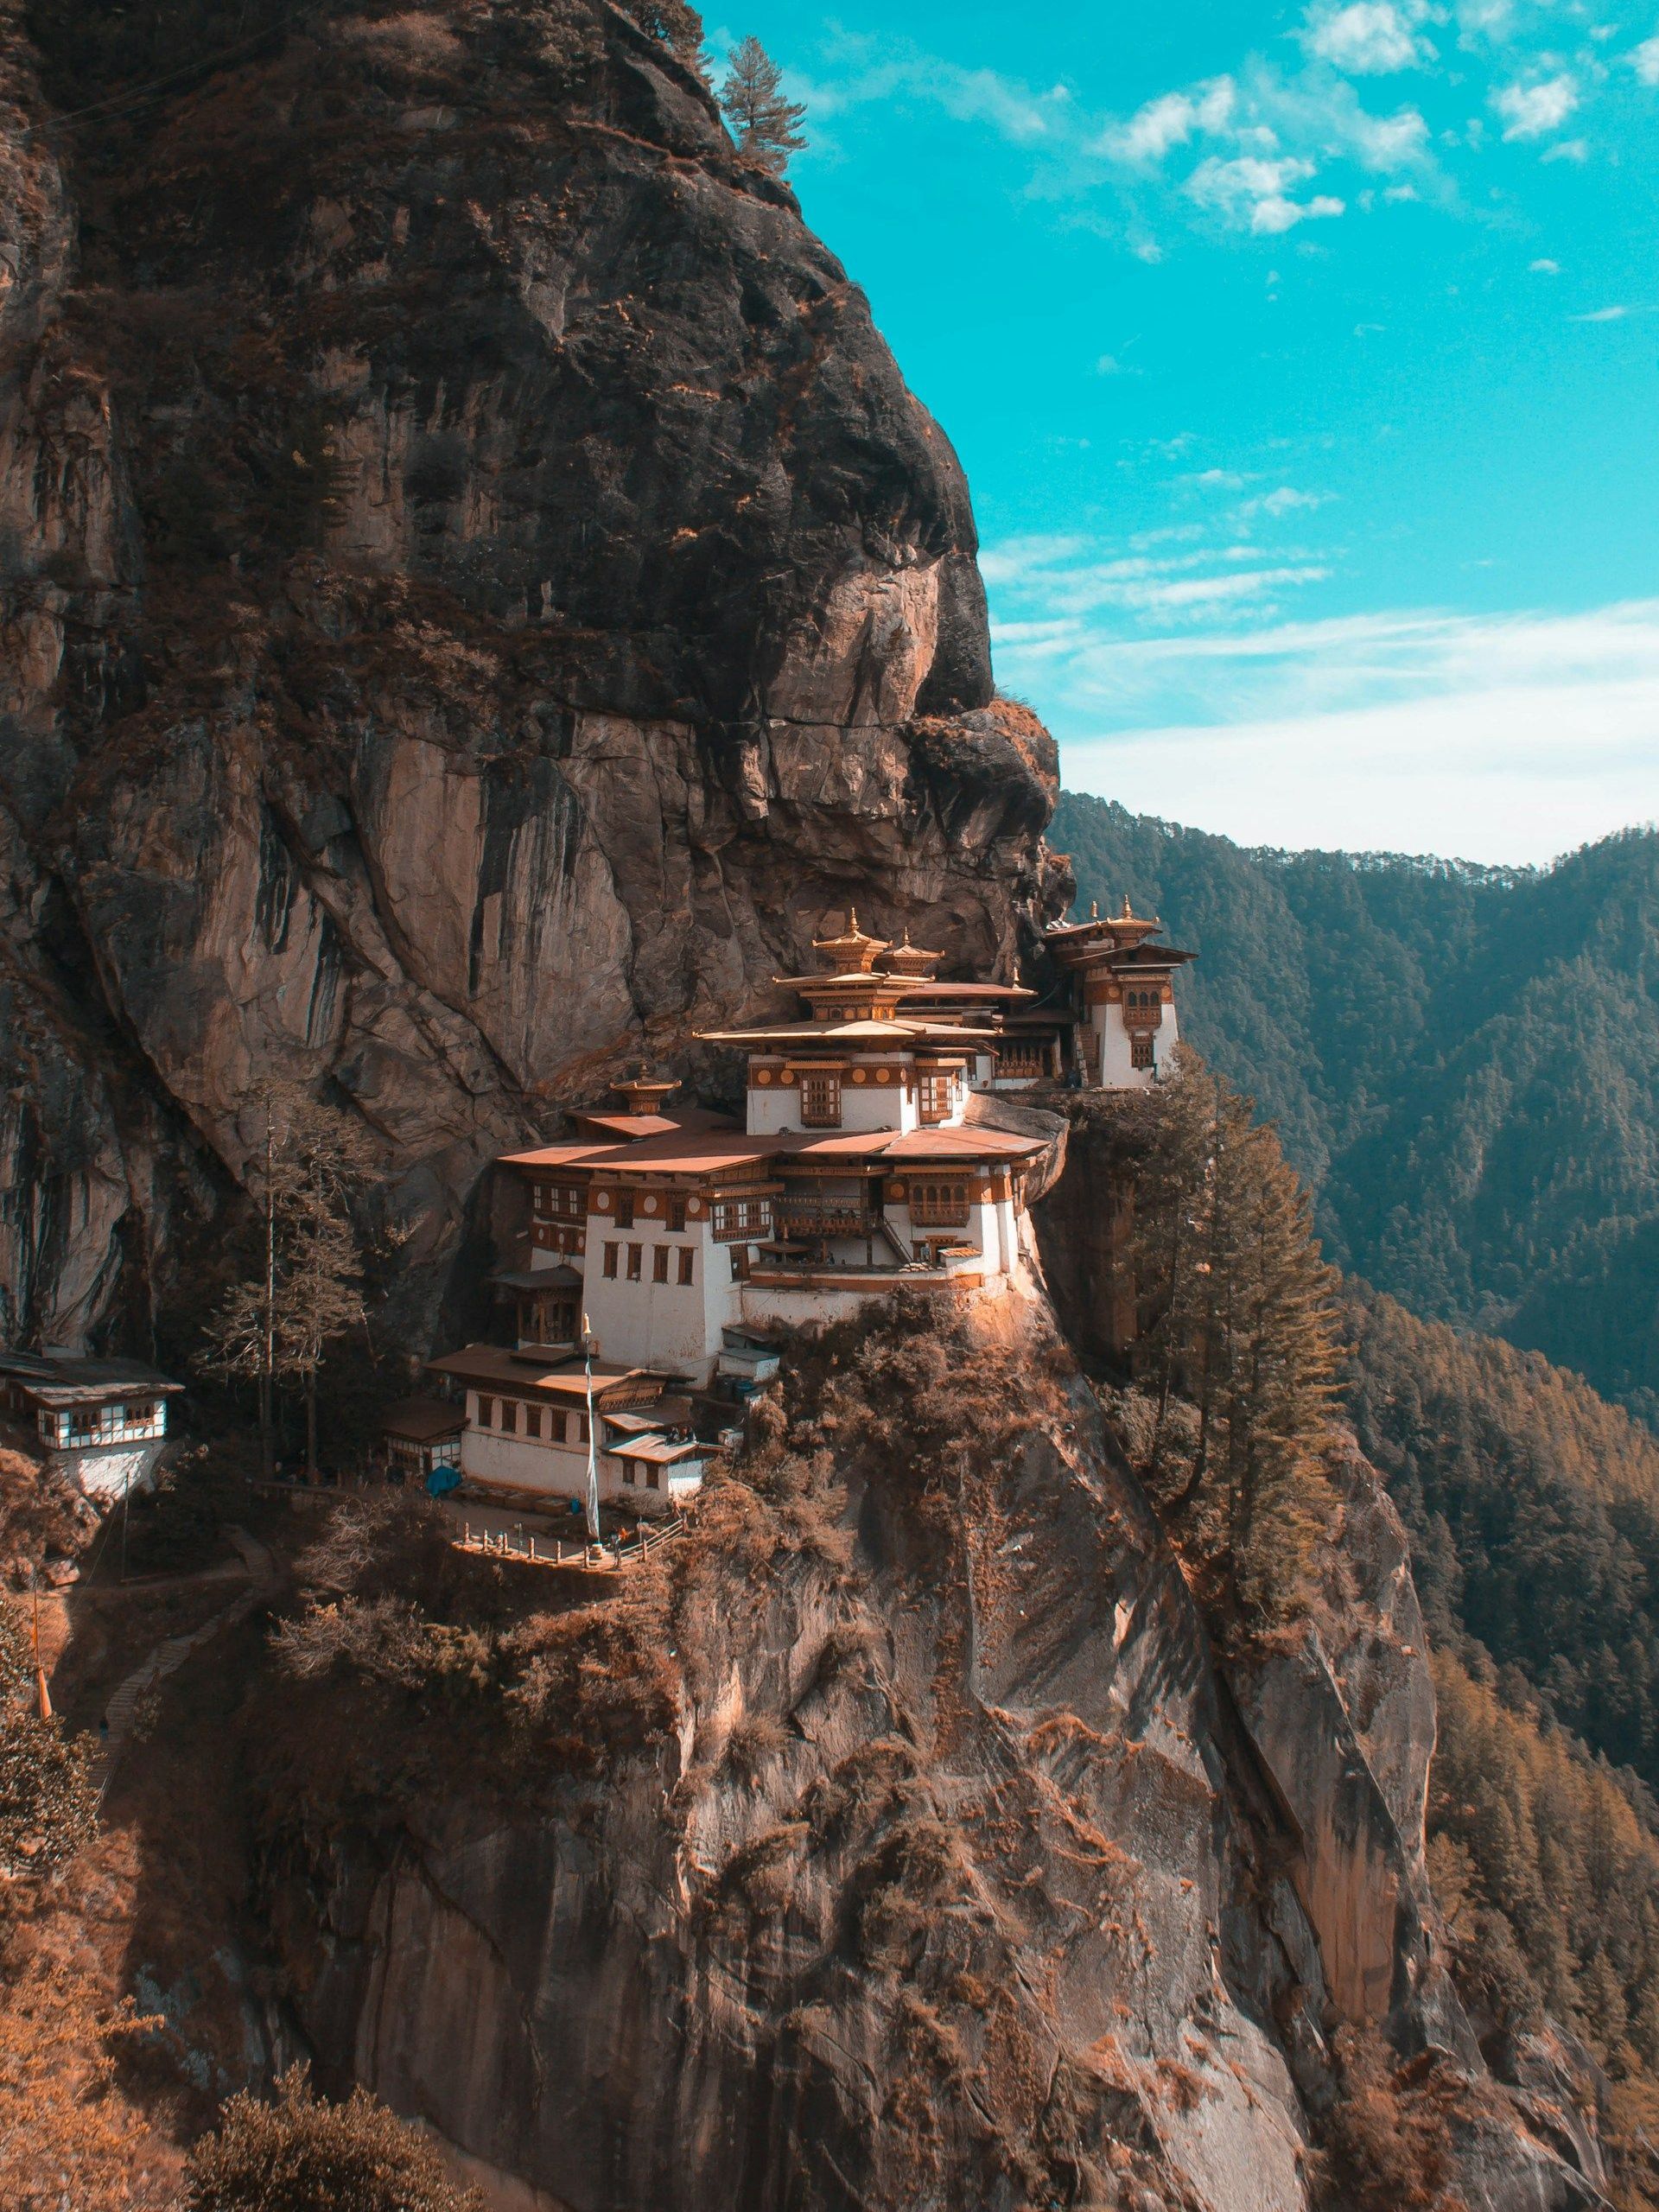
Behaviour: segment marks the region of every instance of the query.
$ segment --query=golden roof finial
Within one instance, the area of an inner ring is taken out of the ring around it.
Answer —
[[[1122,911],[1122,918],[1133,918],[1133,912],[1129,895],[1126,890],[1123,898]]]

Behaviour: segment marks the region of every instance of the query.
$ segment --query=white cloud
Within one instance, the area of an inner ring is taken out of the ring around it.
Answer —
[[[1338,217],[1344,212],[1343,200],[1323,194],[1305,203],[1289,198],[1290,188],[1310,179],[1316,173],[1313,162],[1297,156],[1268,160],[1248,155],[1227,160],[1212,155],[1203,161],[1188,179],[1184,189],[1197,203],[1218,213],[1230,224],[1262,234],[1280,233],[1308,219]]]
[[[1659,600],[1565,616],[1465,617],[1421,611],[1111,642],[1081,626],[1026,663],[1018,640],[1007,641],[998,659],[1006,678],[1033,692],[1059,734],[1066,783],[1252,843],[1440,852],[1495,862],[1535,861],[1659,812]]]
[[[1224,75],[1187,91],[1173,92],[1147,102],[1124,124],[1113,126],[1102,137],[1099,149],[1116,157],[1135,162],[1159,163],[1175,147],[1185,143],[1198,132],[1215,133],[1225,128],[1233,112],[1237,92],[1231,78]]]
[[[1333,495],[1328,493],[1306,492],[1288,486],[1280,487],[1247,504],[1243,512],[1263,512],[1275,518],[1294,512],[1313,510],[1326,505]],[[1369,326],[1376,329],[1381,326]]]
[[[1560,142],[1547,149],[1541,156],[1543,162],[1549,163],[1566,160],[1581,163],[1588,158],[1588,143],[1581,137]]]
[[[1659,35],[1643,41],[1630,51],[1628,58],[1640,82],[1648,86],[1659,86]]]
[[[1605,324],[1624,320],[1630,315],[1631,309],[1624,303],[1608,306],[1596,310],[1569,316],[1568,321],[1581,324]]]
[[[1560,264],[1551,257],[1538,257],[1529,264],[1529,272],[1554,276],[1560,273]]]
[[[1428,10],[1416,0],[1351,0],[1351,4],[1333,5],[1327,3],[1311,11],[1302,39],[1309,50],[1338,68],[1355,73],[1387,73],[1425,63],[1433,58],[1433,50],[1418,30]]]
[[[1516,83],[1497,89],[1491,95],[1491,105],[1504,123],[1503,138],[1507,141],[1535,139],[1558,129],[1578,107],[1580,98],[1577,84],[1570,73],[1565,73],[1530,83]]]

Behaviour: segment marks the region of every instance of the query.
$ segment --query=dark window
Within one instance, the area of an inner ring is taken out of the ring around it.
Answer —
[[[615,1243],[607,1241],[604,1248],[603,1273],[606,1278],[614,1279],[618,1274],[619,1245]]]
[[[646,1480],[648,1486],[655,1490],[659,1489],[661,1485],[660,1470],[658,1465],[653,1462],[647,1465]]]
[[[669,1279],[670,1248],[664,1245],[658,1245],[653,1248],[653,1274],[652,1279],[655,1283],[666,1284]]]
[[[694,1250],[688,1247],[681,1249],[678,1255],[678,1280],[681,1286],[690,1286],[694,1280]]]
[[[631,1281],[641,1281],[642,1268],[643,1247],[637,1243],[632,1243],[628,1246],[627,1261],[627,1279]]]
[[[666,1226],[671,1232],[683,1232],[686,1226],[686,1198],[680,1194],[670,1194],[666,1203]]]
[[[1148,1033],[1135,1033],[1131,1039],[1132,1066],[1138,1070],[1151,1070],[1155,1065],[1153,1035]]]
[[[616,1196],[615,1207],[615,1222],[620,1228],[627,1229],[634,1226],[635,1214],[635,1193],[631,1190],[619,1190]]]
[[[801,1105],[803,1126],[809,1128],[840,1127],[842,1119],[841,1077],[838,1071],[803,1072],[801,1078]]]
[[[525,1433],[528,1437],[540,1439],[542,1433],[542,1413],[540,1408],[531,1405],[525,1408]]]
[[[622,1476],[625,1483],[631,1485],[637,1484],[637,1474],[635,1462],[625,1459],[622,1462]]]
[[[480,1395],[478,1401],[478,1421],[481,1427],[488,1427],[493,1424],[493,1399]]]
[[[585,1446],[589,1442],[589,1425],[588,1417],[585,1411],[576,1414],[577,1433],[576,1439],[577,1445]]]
[[[518,1426],[518,1407],[515,1402],[503,1401],[501,1408],[501,1427],[504,1433],[510,1434],[516,1433]]]

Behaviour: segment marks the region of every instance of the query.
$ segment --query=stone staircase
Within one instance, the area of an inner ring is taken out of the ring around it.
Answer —
[[[248,1578],[247,1586],[237,1599],[189,1634],[167,1640],[154,1648],[141,1665],[122,1681],[107,1704],[108,1731],[91,1764],[91,1774],[100,1808],[122,1750],[130,1739],[149,1695],[191,1656],[225,1630],[243,1621],[273,1588],[278,1578],[275,1562],[268,1548],[239,1527],[226,1529],[227,1537],[240,1556]]]

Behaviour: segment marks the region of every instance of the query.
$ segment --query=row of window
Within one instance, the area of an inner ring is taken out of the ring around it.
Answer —
[[[664,1245],[652,1247],[652,1282],[665,1285],[670,1281],[670,1257],[677,1259],[677,1284],[682,1287],[691,1287],[695,1281],[696,1249],[690,1246],[674,1248]],[[626,1280],[636,1282],[643,1280],[644,1246],[636,1243],[626,1245]],[[618,1279],[623,1248],[619,1243],[607,1242],[603,1249],[603,1275],[608,1279]]]
[[[587,1192],[580,1186],[539,1184],[535,1187],[534,1205],[537,1217],[545,1220],[587,1220]],[[617,1189],[609,1218],[619,1227],[627,1229],[635,1225],[640,1195],[626,1186]],[[684,1193],[670,1192],[664,1196],[663,1227],[671,1233],[683,1233],[687,1226],[687,1198]]]
[[[523,1434],[529,1439],[582,1446],[588,1442],[588,1420],[585,1410],[574,1412],[507,1398],[499,1399],[481,1395],[478,1398],[477,1425],[508,1435]]]
[[[801,1116],[803,1128],[839,1128],[842,1121],[842,1078],[839,1071],[803,1071],[800,1078]],[[919,1118],[925,1124],[946,1122],[955,1108],[958,1077],[952,1072],[920,1074],[918,1089]]]

